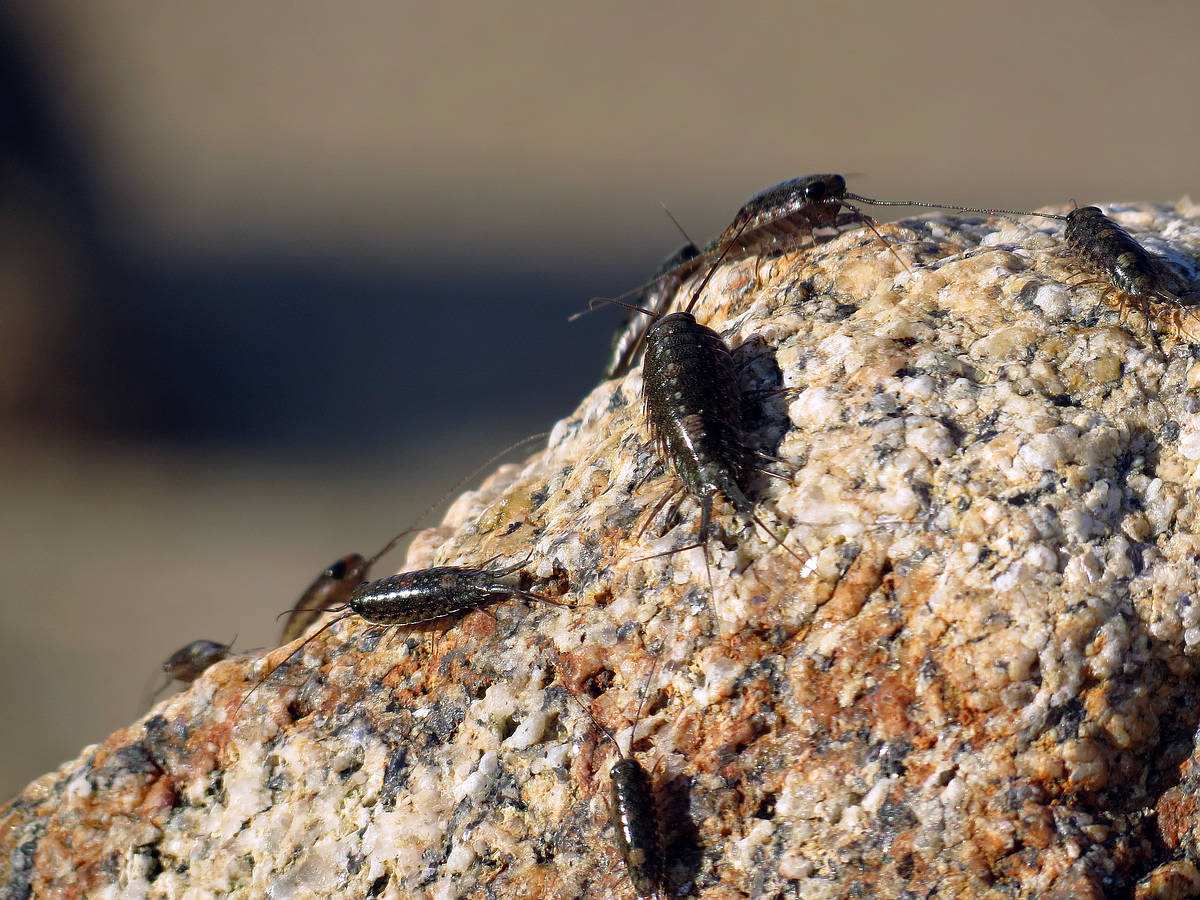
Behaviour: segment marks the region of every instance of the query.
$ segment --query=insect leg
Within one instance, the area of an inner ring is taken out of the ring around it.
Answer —
[[[634,561],[644,561],[672,555],[689,550],[699,548],[703,550],[704,561],[711,594],[713,586],[709,556],[707,551],[708,535],[711,528],[711,512],[714,495],[708,494],[700,501],[701,517],[697,538],[695,542],[639,558]]]
[[[557,601],[531,591],[512,589],[506,589],[506,592],[513,596],[524,600],[528,602],[542,603],[564,609],[575,609],[575,605]]]
[[[639,540],[646,529],[656,516],[672,498],[680,494],[683,489],[681,485],[676,485],[670,491],[665,493],[655,505],[636,532],[633,537],[634,542]]]
[[[863,212],[857,207],[843,199],[841,203],[845,206],[849,207],[857,217],[856,221],[860,222],[868,227],[899,263],[903,269],[911,274],[912,270],[909,266],[900,256],[891,244],[878,229],[875,220],[871,217]]]
[[[781,548],[800,563],[805,564],[809,559],[801,557],[786,545],[785,541],[788,533],[786,530],[780,535],[776,535],[757,514],[751,507],[745,514],[749,516],[755,524],[765,532],[773,541],[772,550],[777,547]]]
[[[514,573],[525,567],[529,561],[532,555],[532,549],[525,558],[518,562],[509,566],[499,569],[491,571],[490,574],[496,577],[500,577]],[[487,566],[487,563],[479,567],[484,570]],[[489,563],[500,557],[496,556],[489,561]]]
[[[790,483],[791,479],[787,476],[774,471],[763,466],[751,464],[747,467],[758,473]],[[782,460],[772,460],[781,464],[784,464]],[[795,470],[792,469],[794,475]]]

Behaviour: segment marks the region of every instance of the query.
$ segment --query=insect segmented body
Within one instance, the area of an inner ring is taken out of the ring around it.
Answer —
[[[345,604],[354,590],[368,578],[372,560],[368,560],[359,554],[353,553],[339,559],[323,571],[304,592],[296,606],[289,613],[281,632],[280,643],[287,643],[301,636],[319,617],[327,609]]]
[[[1161,290],[1155,264],[1149,253],[1124,229],[1095,206],[1078,207],[1066,216],[1065,238],[1070,249],[1079,260],[1108,276],[1116,288],[1129,294],[1150,296]]]
[[[690,240],[665,260],[655,274],[654,278],[633,301],[643,308],[657,315],[666,310],[681,284],[699,265],[700,250]],[[615,335],[610,360],[605,372],[605,378],[618,377],[629,369],[635,360],[644,338],[648,325],[648,319],[636,314],[631,314]]]
[[[353,592],[346,604],[348,610],[371,624],[387,626],[413,626],[458,616],[505,597],[516,597],[532,601],[554,603],[549,599],[522,589],[510,576],[522,569],[528,560],[501,569],[473,568],[445,566],[402,573],[362,585]]]
[[[698,253],[684,252],[695,246],[690,243],[677,254],[678,259],[669,258],[651,281],[616,298],[658,313],[665,313],[680,284],[705,266],[710,268],[697,293],[701,292],[722,258],[734,261],[777,251],[802,239],[813,239],[818,229],[836,230],[856,224],[868,226],[907,270],[907,265],[877,230],[874,219],[862,212],[854,203],[902,205],[888,201],[881,201],[848,192],[844,176],[837,174],[812,174],[781,182],[756,194],[742,206],[727,227]],[[631,364],[636,353],[636,341],[629,353],[624,353],[623,338],[619,338],[610,361],[607,377],[619,375]],[[576,313],[571,320],[587,313]]]
[[[1070,253],[1085,269],[1101,278],[1121,295],[1118,299],[1119,308],[1124,311],[1127,300],[1132,300],[1142,315],[1149,333],[1157,345],[1157,335],[1154,329],[1152,303],[1167,304],[1164,317],[1169,325],[1181,332],[1184,309],[1180,304],[1180,297],[1166,286],[1163,265],[1124,229],[1095,206],[1078,207],[1066,216],[1065,239]]]
[[[656,656],[644,686],[630,733],[630,752],[625,752],[612,732],[596,720],[589,709],[569,689],[566,693],[615,747],[618,757],[611,767],[608,806],[610,820],[616,835],[616,843],[638,898],[656,897],[665,875],[662,835],[653,788],[653,778],[632,754],[632,747],[648,691],[653,680],[658,660]]]
[[[366,582],[374,565],[394,548],[400,540],[414,530],[415,524],[393,536],[376,554],[367,559],[355,552],[339,559],[323,571],[304,592],[295,606],[286,613],[287,618],[281,632],[280,643],[287,643],[301,636],[325,611],[346,606],[355,589]],[[422,512],[417,521],[498,459],[515,449],[547,436],[547,432],[540,432],[526,437],[495,454],[454,486],[449,493]]]
[[[513,597],[560,606],[558,602],[521,588],[517,580],[510,578],[526,565],[528,558],[513,565],[499,569],[444,566],[406,572],[359,585],[343,605],[329,607],[324,611],[341,613],[308,637],[282,661],[267,672],[244,697],[235,711],[235,716],[255,692],[281,666],[301,651],[310,642],[337,623],[356,616],[371,624],[385,628],[411,626],[452,619],[506,597]]]
[[[226,644],[204,639],[199,639],[191,642],[174,652],[161,664],[161,670],[167,675],[165,681],[149,695],[145,702],[151,703],[176,680],[189,684],[195,681],[211,666],[228,658],[232,652],[233,642]]]
[[[771,535],[771,530],[762,522],[742,486],[751,469],[775,475],[757,463],[755,457],[768,461],[773,458],[747,448],[743,431],[742,399],[731,354],[723,339],[715,331],[698,323],[690,311],[667,314],[654,320],[647,331],[643,379],[643,406],[645,423],[661,459],[671,467],[681,483],[655,506],[645,524],[682,489],[700,504],[701,517],[696,543],[667,553],[701,546],[712,590],[707,545],[714,500],[720,493],[736,511]],[[776,544],[783,545],[782,539],[773,535]],[[802,562],[796,554],[785,546],[785,550]]]
[[[618,847],[626,864],[630,879],[639,897],[654,897],[663,878],[663,863],[658,818],[650,775],[633,756],[623,756],[610,768],[610,814],[615,830]]]
[[[875,220],[857,207],[854,202],[872,204],[880,202],[848,191],[845,177],[835,172],[802,176],[783,181],[756,194],[745,203],[722,232],[704,251],[707,261],[719,256],[732,260],[763,255],[783,249],[805,239],[814,240],[817,229],[838,230],[857,224],[867,225],[904,268],[909,267],[877,229]]]
[[[764,253],[785,243],[812,236],[815,230],[825,228],[831,229],[871,220],[849,202],[845,178],[838,174],[814,174],[783,181],[756,194],[743,205],[730,223],[707,250],[712,253],[733,241],[747,255]]]

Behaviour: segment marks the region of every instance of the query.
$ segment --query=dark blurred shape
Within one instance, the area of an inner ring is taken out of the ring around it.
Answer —
[[[0,357],[0,427],[31,421],[61,425],[77,417],[81,408],[78,343],[86,271],[95,251],[94,206],[78,153],[61,128],[29,50],[6,11],[0,10],[0,135],[0,319],[3,329]]]

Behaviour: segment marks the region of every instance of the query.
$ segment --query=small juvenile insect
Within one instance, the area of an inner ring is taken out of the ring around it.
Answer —
[[[619,759],[610,767],[609,816],[615,832],[617,847],[626,866],[632,884],[639,898],[657,897],[665,875],[662,835],[653,788],[653,778],[632,754],[632,746],[647,694],[653,679],[657,661],[657,656],[644,686],[630,734],[631,752],[625,753],[612,732],[599,723],[588,709],[568,689],[567,693],[600,731],[606,736],[616,749]]]
[[[386,628],[415,626],[450,620],[508,597],[560,606],[567,606],[521,587],[518,579],[511,578],[529,562],[527,557],[518,563],[499,569],[488,569],[489,561],[479,568],[447,566],[404,572],[358,586],[343,605],[330,607],[325,612],[345,613],[331,620],[307,638],[283,660],[264,675],[237,706],[235,716],[255,692],[278,669],[303,650],[308,643],[339,622],[357,616],[369,624]]]
[[[204,639],[194,640],[171,654],[160,668],[167,676],[165,681],[150,695],[149,702],[153,702],[173,681],[179,681],[189,684],[195,681],[211,666],[228,658],[231,654],[234,641],[226,644]]]

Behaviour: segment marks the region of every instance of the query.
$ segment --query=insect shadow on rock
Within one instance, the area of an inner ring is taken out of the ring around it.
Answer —
[[[654,772],[648,773],[633,755],[632,747],[637,738],[636,731],[656,670],[658,659],[656,654],[647,680],[644,685],[630,733],[628,752],[623,749],[612,732],[594,718],[591,712],[568,687],[566,693],[596,728],[600,730],[616,749],[619,758],[609,769],[610,784],[608,808],[611,823],[614,829],[618,850],[624,862],[634,889],[639,898],[661,897],[666,867],[663,852],[663,830],[660,823],[654,789]]]
[[[1161,321],[1174,337],[1193,341],[1198,338],[1186,322],[1196,319],[1196,310],[1192,300],[1198,296],[1196,292],[1178,294],[1169,284],[1175,277],[1166,262],[1148,251],[1125,229],[1095,206],[1076,207],[1067,215],[993,208],[978,208],[936,203],[893,201],[879,201],[881,205],[906,205],[1000,216],[1029,216],[1065,222],[1066,256],[1080,268],[1071,280],[1082,277],[1086,280],[1069,284],[1073,288],[1094,284],[1103,286],[1105,297],[1115,292],[1117,310],[1123,321],[1130,307],[1136,308],[1143,320],[1145,329],[1156,349],[1161,352],[1156,324]]]
[[[599,303],[615,303],[651,317],[645,340],[645,360],[643,366],[643,420],[660,459],[675,473],[676,485],[656,502],[633,538],[637,541],[650,523],[671,500],[685,493],[699,503],[701,515],[696,542],[643,558],[651,559],[701,547],[711,594],[712,580],[708,543],[714,501],[718,493],[753,526],[760,528],[802,565],[804,561],[759,516],[743,487],[752,470],[787,481],[786,477],[766,467],[765,463],[778,463],[791,469],[791,464],[749,446],[743,429],[743,401],[731,351],[718,333],[698,323],[691,311],[723,258],[718,255],[684,311],[657,315],[640,307],[613,300],[592,301]],[[726,252],[735,245],[732,240],[726,244]]]

